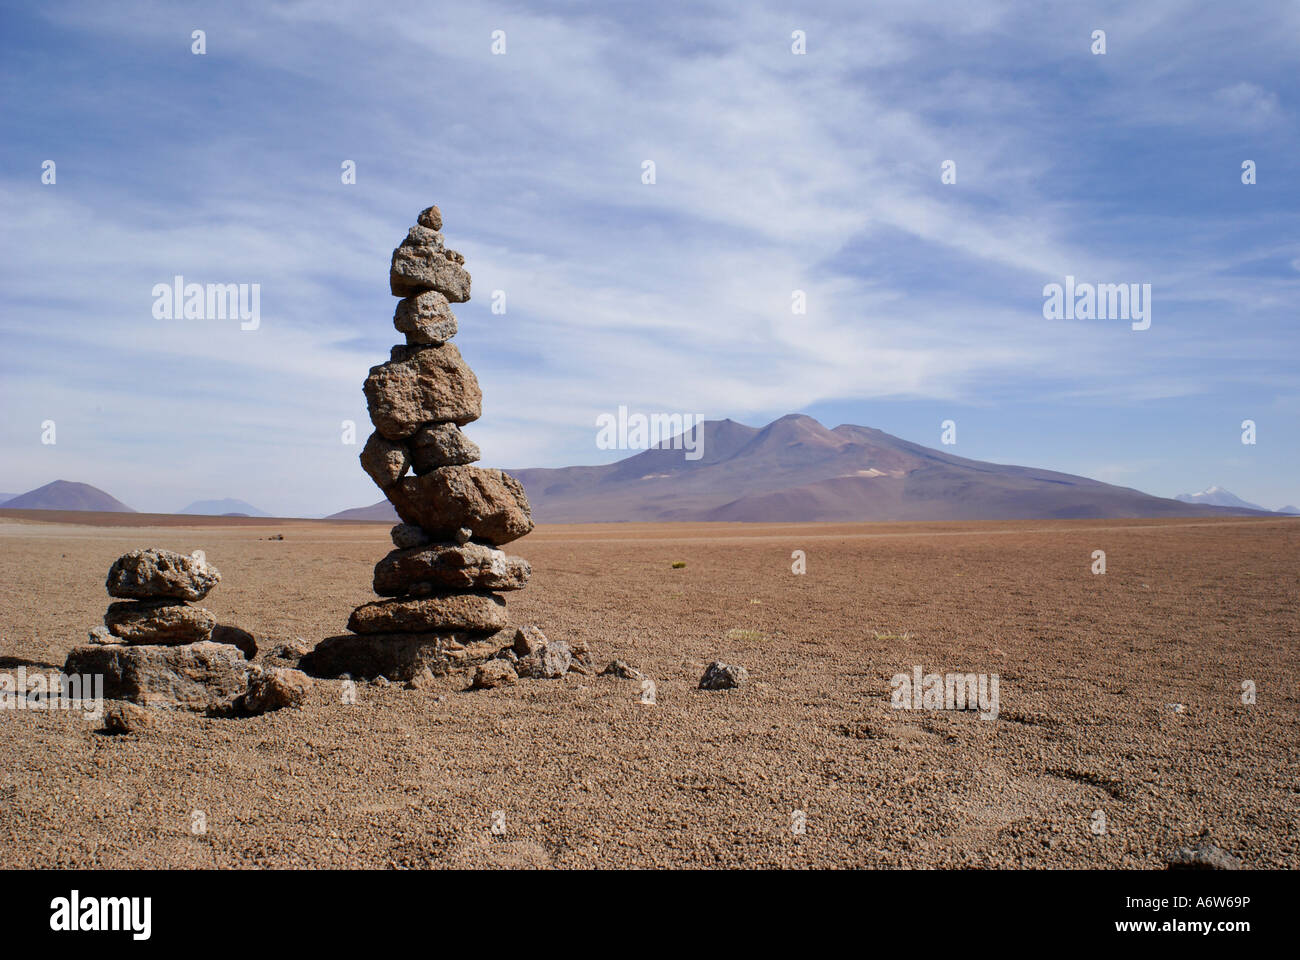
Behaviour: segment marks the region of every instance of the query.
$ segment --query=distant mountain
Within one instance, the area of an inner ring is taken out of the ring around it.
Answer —
[[[180,514],[223,516],[235,515],[240,516],[266,517],[271,515],[244,501],[230,498],[197,501],[176,512]]]
[[[1281,514],[1300,515],[1300,508],[1293,505],[1287,505],[1280,508],[1277,512]]]
[[[119,512],[137,512],[105,492],[87,484],[57,480],[44,486],[12,498],[0,505],[5,509]]]
[[[1269,512],[1267,508],[1245,501],[1224,488],[1217,486],[1212,486],[1196,494],[1179,494],[1174,498],[1181,502]]]
[[[350,520],[383,522],[394,524],[401,522],[391,503],[386,499],[367,507],[349,509],[324,517],[328,520]]]
[[[18,495],[10,493],[0,493],[0,506],[3,506],[4,503]]]
[[[1263,513],[1259,508],[1180,502],[1082,477],[1052,471],[971,460],[906,441],[873,428],[845,424],[829,430],[811,417],[789,414],[760,429],[726,420],[703,423],[703,457],[692,462],[667,443],[608,465],[509,471],[523,483],[538,522],[661,521],[892,521],[1204,516]]]

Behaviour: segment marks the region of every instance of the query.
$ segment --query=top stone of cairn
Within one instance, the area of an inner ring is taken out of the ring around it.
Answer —
[[[199,554],[189,556],[170,551],[151,548],[127,553],[115,561],[110,569],[106,582],[106,589],[111,597],[143,600],[168,598],[191,601],[203,599],[221,580],[220,572]]]

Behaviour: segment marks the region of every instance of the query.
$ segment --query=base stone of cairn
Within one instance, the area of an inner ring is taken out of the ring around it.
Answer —
[[[109,595],[120,600],[109,605],[103,627],[92,630],[90,643],[72,648],[62,669],[65,674],[101,674],[104,679],[104,697],[154,707],[168,707],[220,713],[263,712],[274,700],[264,694],[245,704],[251,686],[258,691],[266,687],[300,686],[311,682],[296,671],[265,670],[247,659],[257,652],[253,636],[234,626],[219,625],[211,612],[190,602],[203,599],[221,579],[220,572],[200,554],[188,556],[163,549],[136,550],[119,558],[111,567],[105,584]]]
[[[349,634],[325,638],[302,662],[303,668],[318,675],[401,681],[467,669],[512,651],[518,632],[509,627],[503,592],[523,588],[532,572],[528,562],[498,549],[533,530],[530,507],[521,483],[501,471],[473,466],[481,451],[460,429],[480,417],[482,397],[477,378],[452,341],[459,327],[450,305],[470,299],[471,279],[461,255],[445,246],[439,209],[426,208],[391,257],[389,290],[399,298],[393,321],[406,343],[393,346],[389,360],[371,368],[362,388],[374,430],[360,455],[361,465],[392,504],[403,522],[392,529],[394,549],[375,566],[373,590],[382,599],[357,606],[348,621]]]

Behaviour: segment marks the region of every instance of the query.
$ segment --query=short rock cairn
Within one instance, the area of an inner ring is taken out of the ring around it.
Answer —
[[[503,591],[522,589],[531,573],[528,562],[497,549],[534,529],[529,504],[520,482],[500,470],[472,466],[481,452],[459,429],[481,416],[481,392],[477,379],[452,342],[458,323],[448,304],[469,301],[471,280],[462,255],[445,247],[440,210],[429,206],[391,257],[390,290],[399,298],[393,322],[407,342],[393,347],[389,361],[371,368],[363,387],[374,429],[360,456],[361,464],[405,521],[392,529],[393,550],[375,566],[373,589],[382,599],[356,607],[347,624],[350,634],[326,638],[302,661],[303,668],[318,675],[409,682],[481,664],[522,648],[522,658],[568,645],[547,643],[535,627],[530,634],[509,630]]]
[[[221,580],[220,572],[200,554],[187,555],[153,548],[126,553],[112,564],[105,585],[110,596],[119,599],[109,605],[103,625],[90,630],[89,643],[72,648],[63,669],[64,674],[103,674],[105,698],[150,706],[176,707],[220,713],[258,712],[301,703],[311,682],[297,670],[266,670],[248,661],[257,651],[252,635],[236,627],[218,625],[212,612],[191,603],[203,599]]]

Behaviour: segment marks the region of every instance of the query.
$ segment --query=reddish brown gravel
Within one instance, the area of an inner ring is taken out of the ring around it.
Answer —
[[[529,589],[511,595],[511,620],[590,645],[598,668],[619,657],[654,680],[658,702],[645,706],[639,681],[577,675],[467,693],[468,677],[440,679],[422,689],[359,683],[355,705],[342,702],[343,682],[318,679],[304,708],[237,720],[158,712],[140,731],[109,736],[79,714],[0,711],[0,846],[7,867],[699,867],[1161,867],[1177,847],[1212,842],[1252,867],[1299,868],[1297,740],[1300,522],[1285,519],[820,525],[720,524],[547,526],[510,546],[534,566]],[[222,586],[203,602],[222,622],[252,630],[265,651],[279,638],[318,639],[341,632],[351,609],[369,599],[373,561],[389,550],[387,526],[316,521],[238,521],[0,511],[0,671],[55,670],[105,611],[104,573],[130,548],[202,549],[222,573]],[[918,664],[926,671],[998,674],[1001,711],[996,722],[968,712],[891,710],[888,681]],[[714,659],[746,667],[750,682],[735,691],[697,690],[703,668]],[[1092,551],[1106,551],[1107,573],[1091,574]],[[794,550],[806,553],[807,574],[791,573]],[[1244,680],[1254,681],[1257,703],[1242,703]]]

